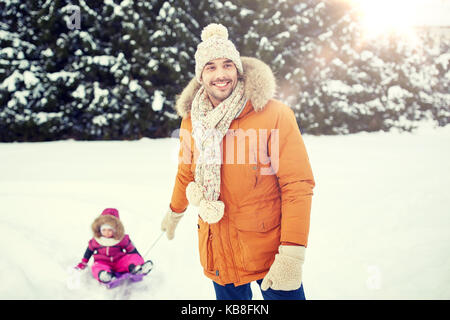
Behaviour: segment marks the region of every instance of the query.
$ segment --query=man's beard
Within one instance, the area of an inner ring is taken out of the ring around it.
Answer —
[[[229,89],[225,91],[221,91],[216,88],[213,83],[219,81],[215,81],[211,82],[210,86],[205,86],[205,90],[209,97],[214,99],[217,101],[222,102],[228,98],[231,95],[237,84],[237,82],[233,83],[231,79],[229,80],[223,80],[226,81],[230,81],[230,87]]]

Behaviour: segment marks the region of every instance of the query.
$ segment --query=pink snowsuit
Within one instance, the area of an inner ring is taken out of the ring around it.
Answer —
[[[94,262],[92,268],[92,275],[99,281],[99,274],[102,270],[109,272],[129,272],[130,265],[138,266],[144,264],[143,259],[131,241],[129,236],[125,234],[123,225],[120,220],[118,210],[113,208],[106,208],[99,217],[97,217],[91,226],[94,236],[90,241],[82,260],[86,265],[91,256],[94,255]],[[114,229],[115,238],[104,238],[101,234],[100,228],[103,224],[107,224]]]
[[[145,262],[132,243],[128,235],[125,235],[119,243],[109,246],[100,244],[96,238],[92,238],[89,242],[88,250],[92,252],[94,256],[94,262],[92,266],[92,273],[95,278],[99,280],[98,276],[100,271],[115,272],[129,272],[129,265],[141,265]]]

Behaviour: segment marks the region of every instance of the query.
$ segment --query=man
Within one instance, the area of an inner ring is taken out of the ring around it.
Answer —
[[[210,24],[202,32],[202,42],[198,45],[195,57],[195,77],[183,91],[177,101],[176,108],[183,119],[180,130],[180,160],[169,210],[162,221],[162,230],[166,231],[169,239],[174,237],[175,229],[189,203],[199,207],[198,233],[200,256],[205,275],[213,281],[217,299],[252,299],[250,283],[257,280],[265,299],[304,299],[302,280],[302,270],[308,238],[312,192],[315,183],[304,144],[293,111],[282,103],[273,99],[275,88],[275,79],[269,67],[258,59],[241,57],[233,44],[228,38],[227,29],[222,25]]]

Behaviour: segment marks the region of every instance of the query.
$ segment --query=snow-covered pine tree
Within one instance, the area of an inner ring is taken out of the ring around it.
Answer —
[[[154,76],[163,86],[160,92],[165,95],[165,115],[170,121],[163,118],[161,120],[166,122],[161,125],[168,128],[164,132],[170,133],[179,128],[180,120],[176,114],[174,107],[177,96],[195,75],[195,60],[194,56],[197,46],[200,41],[201,30],[209,23],[213,21],[216,13],[214,3],[218,0],[197,0],[193,2],[188,0],[168,0],[164,1],[159,1],[161,8],[156,19],[157,33],[153,36],[161,40],[158,46],[153,46],[152,50],[155,54],[155,58],[154,62],[162,63],[166,67],[156,69]]]
[[[0,49],[0,141],[22,141],[49,140],[67,133],[65,103],[71,98],[67,96],[67,90],[72,86],[75,75],[63,72],[60,61],[67,58],[65,49],[56,50],[56,44],[64,40],[58,40],[57,31],[63,24],[61,14],[52,10],[51,1],[25,1],[13,0],[0,3]]]
[[[265,0],[257,2],[243,0],[226,2],[218,9],[219,21],[225,21],[234,32],[241,54],[257,56],[269,64],[277,75],[279,97],[294,109],[301,128],[311,134],[343,134],[364,131],[389,130],[392,126],[404,130],[411,130],[417,121],[426,117],[434,119],[440,123],[448,123],[449,108],[448,99],[448,74],[446,67],[449,59],[444,47],[448,41],[439,41],[440,49],[436,50],[436,39],[427,38],[431,46],[409,42],[410,40],[399,35],[389,35],[383,39],[366,39],[360,28],[357,12],[347,2],[330,0],[278,1]]]
[[[70,68],[83,70],[82,80],[72,94],[75,98],[77,107],[83,111],[74,119],[77,124],[76,131],[81,138],[96,139],[133,139],[145,136],[150,137],[162,137],[168,134],[173,115],[170,100],[170,86],[179,70],[179,66],[173,56],[177,55],[177,50],[172,45],[177,39],[164,28],[166,24],[161,21],[170,21],[174,13],[165,1],[137,1],[125,0],[85,1],[79,0],[82,16],[82,26],[80,30],[72,30],[72,36],[83,40],[84,46],[76,53],[79,57]]]
[[[425,32],[422,36],[426,39],[422,41],[423,51],[426,51],[422,55],[426,57],[426,63],[429,67],[426,69],[434,76],[426,90],[422,90],[418,95],[425,111],[425,118],[431,114],[430,118],[440,126],[444,126],[450,123],[450,36],[437,36],[430,32]],[[415,79],[416,83],[421,81],[420,74]]]
[[[280,1],[270,0],[259,1],[239,0],[231,0],[218,5],[217,21],[221,21],[231,30],[230,34],[242,55],[256,56],[266,62],[272,69],[277,77],[278,97],[293,108],[301,128],[311,134],[332,133],[336,122],[336,113],[340,113],[338,106],[330,105],[329,99],[322,91],[323,82],[332,78],[327,68],[331,60],[339,53],[341,46],[351,40],[351,22],[346,16],[348,5],[344,2],[331,2],[316,0],[284,0]]]
[[[386,130],[393,128],[410,131],[415,128],[419,121],[426,120],[434,122],[438,125],[448,124],[450,107],[450,96],[448,92],[448,74],[446,70],[446,64],[450,56],[445,54],[448,50],[448,38],[437,38],[426,32],[420,32],[416,30],[408,35],[393,33],[379,36],[359,45],[362,49],[355,60],[358,64],[358,69],[367,73],[369,81],[363,88],[370,88],[373,93],[373,100],[366,101],[364,105],[372,119],[368,122],[359,117],[357,125],[367,123],[369,131]],[[364,128],[354,131],[368,130]]]
[[[230,37],[243,55],[258,57],[271,66],[278,80],[278,97],[292,107],[303,131],[312,134],[342,134],[363,131],[387,130],[392,126],[409,130],[418,119],[429,118],[445,126],[449,121],[449,42],[424,35],[422,44],[416,48],[397,36],[363,42],[360,30],[348,2],[329,0],[257,0],[197,0],[194,5],[189,0],[166,0],[134,1],[128,0],[56,1],[32,0],[24,2],[9,0],[0,3],[0,141],[50,140],[67,138],[88,139],[114,139],[167,136],[180,122],[173,109],[176,96],[193,76],[195,51],[203,27],[212,22],[221,23],[229,28]],[[80,25],[76,28],[68,28],[74,6],[80,9]]]
[[[23,2],[13,0],[0,3],[2,21],[0,25],[0,122],[0,140],[5,141],[52,140],[65,138],[88,139],[132,139],[144,136],[151,137],[167,136],[179,123],[172,106],[176,96],[189,73],[187,66],[193,70],[193,42],[191,38],[192,27],[199,28],[195,20],[186,20],[195,13],[187,1],[156,1],[106,0],[52,1],[36,0]],[[79,15],[79,25],[74,27],[73,20],[78,9]],[[183,6],[191,11],[184,13]]]

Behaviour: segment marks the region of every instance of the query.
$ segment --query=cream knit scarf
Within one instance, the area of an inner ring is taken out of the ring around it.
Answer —
[[[222,218],[224,210],[224,206],[223,202],[219,201],[221,179],[220,175],[222,159],[221,148],[221,143],[230,126],[231,122],[239,115],[245,105],[244,86],[243,81],[238,81],[237,85],[229,97],[223,101],[216,107],[213,106],[208,97],[203,86],[197,92],[192,103],[191,113],[192,125],[192,135],[199,153],[194,179],[196,183],[190,183],[186,190],[186,195],[190,203],[196,205],[200,206],[200,215],[205,222],[214,223],[218,221]]]

